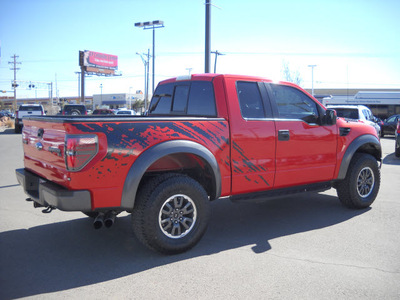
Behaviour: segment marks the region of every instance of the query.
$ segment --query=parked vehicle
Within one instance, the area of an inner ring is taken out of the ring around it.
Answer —
[[[341,117],[347,120],[355,120],[369,125],[375,128],[376,131],[379,137],[380,133],[381,135],[381,130],[380,126],[376,123],[376,119],[373,115],[371,111],[368,107],[361,105],[328,105],[327,107],[331,108],[336,110],[338,118],[339,117]]]
[[[93,115],[114,115],[114,111],[110,109],[95,109],[92,114]]]
[[[23,126],[23,117],[32,116],[41,116],[45,115],[45,112],[43,106],[39,104],[21,104],[15,116],[15,133],[21,133]]]
[[[381,137],[383,137],[386,135],[394,135],[395,133],[398,122],[400,119],[400,115],[393,115],[388,118],[384,120],[382,125],[381,126]]]
[[[118,110],[116,114],[117,115],[136,115],[135,111],[133,110],[124,109],[122,110]]]
[[[73,104],[68,104],[63,106],[62,115],[87,115],[87,109],[85,105]]]
[[[352,208],[367,208],[375,201],[380,185],[381,145],[375,129],[361,122],[349,122],[337,117],[334,110],[326,108],[301,88],[291,83],[278,83],[259,77],[210,74],[201,74],[169,79],[159,83],[152,98],[147,116],[128,118],[110,115],[102,118],[53,116],[49,117],[32,117],[26,120],[23,134],[24,168],[16,170],[18,181],[37,207],[44,207],[46,213],[56,208],[65,211],[80,211],[94,218],[95,228],[112,226],[118,213],[125,211],[131,213],[134,233],[142,243],[151,249],[168,254],[183,252],[193,247],[205,232],[210,216],[210,202],[224,197],[236,201],[259,201],[302,192],[326,190],[335,187],[342,205]]]
[[[2,110],[4,111],[0,111],[0,117],[1,117],[5,116],[13,119],[15,118],[15,114],[13,112],[6,110]]]
[[[400,120],[398,120],[397,127],[395,133],[395,155],[396,157],[400,157]]]

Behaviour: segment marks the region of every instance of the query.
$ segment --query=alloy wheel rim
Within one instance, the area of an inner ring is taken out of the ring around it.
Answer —
[[[163,234],[168,237],[174,239],[178,239],[183,237],[187,235],[193,228],[196,222],[197,218],[197,210],[194,202],[191,198],[186,195],[180,194],[176,194],[167,199],[162,206],[159,213],[159,226]]]
[[[357,180],[357,190],[358,194],[361,198],[365,198],[369,196],[372,192],[374,187],[375,181],[374,174],[371,168],[369,167],[364,167],[359,173]]]

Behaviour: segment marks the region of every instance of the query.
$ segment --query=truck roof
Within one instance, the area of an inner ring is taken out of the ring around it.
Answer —
[[[179,76],[161,81],[160,84],[162,84],[179,81],[200,80],[207,81],[211,81],[215,78],[217,77],[232,78],[243,80],[249,80],[253,81],[256,80],[258,81],[273,82],[273,80],[267,78],[256,76],[243,75],[227,74],[226,74],[204,73],[206,74],[199,74],[185,75]]]

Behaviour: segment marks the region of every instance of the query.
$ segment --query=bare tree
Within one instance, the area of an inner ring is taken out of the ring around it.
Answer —
[[[292,71],[290,69],[289,64],[287,61],[283,61],[282,66],[282,74],[285,81],[291,82],[296,84],[300,86],[303,81],[303,80],[298,70]]]

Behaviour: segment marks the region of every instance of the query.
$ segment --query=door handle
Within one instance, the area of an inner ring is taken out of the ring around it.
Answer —
[[[290,134],[289,130],[279,130],[278,133],[278,140],[281,141],[289,141],[290,139]]]

